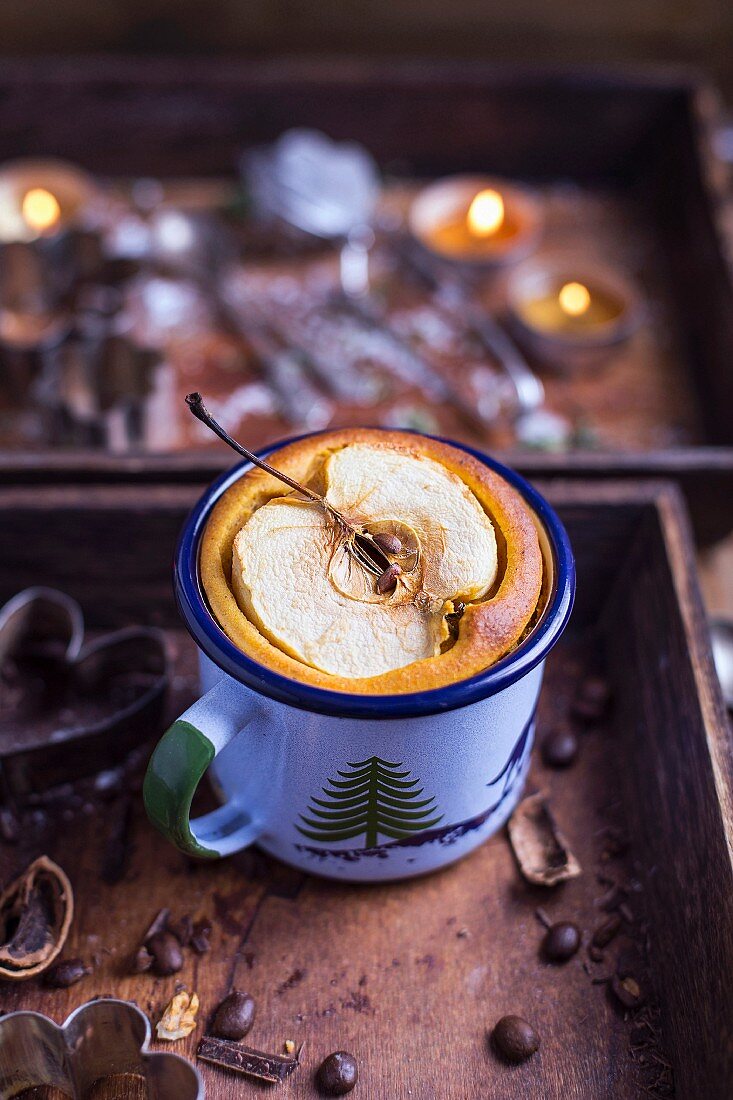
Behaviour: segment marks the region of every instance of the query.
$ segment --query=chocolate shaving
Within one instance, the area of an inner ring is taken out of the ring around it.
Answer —
[[[527,797],[520,802],[508,823],[508,832],[511,845],[521,873],[530,883],[551,887],[561,882],[578,876],[581,872],[581,867],[569,848],[563,835],[557,826],[544,794],[538,793]]]
[[[73,915],[73,894],[70,882],[64,872],[45,855],[35,860],[22,875],[9,885],[0,896],[0,978],[11,980],[24,980],[43,972],[53,963],[65,944]]]
[[[261,1081],[276,1084],[283,1083],[298,1068],[302,1045],[292,1057],[266,1053],[226,1040],[206,1036],[200,1041],[197,1051],[197,1056],[200,1060],[252,1077]]]

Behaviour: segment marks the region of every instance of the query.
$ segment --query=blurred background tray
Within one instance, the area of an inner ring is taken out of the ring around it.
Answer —
[[[733,1073],[728,978],[733,971],[732,752],[712,667],[684,510],[675,488],[651,483],[565,483],[543,485],[567,526],[578,560],[578,600],[567,639],[550,655],[540,706],[538,737],[564,721],[589,660],[604,662],[614,695],[612,713],[582,735],[579,759],[569,771],[549,771],[535,754],[528,787],[547,791],[558,820],[584,869],[581,877],[551,891],[523,884],[502,834],[460,864],[422,880],[365,889],[320,881],[251,852],[214,864],[193,864],[164,842],[144,818],[138,783],[143,762],[9,808],[17,818],[16,843],[0,845],[0,881],[45,851],[65,867],[76,891],[77,913],[66,953],[94,965],[94,974],[70,989],[52,991],[35,981],[2,990],[2,1010],[39,1009],[61,1021],[72,1008],[98,993],[133,999],[156,1020],[179,980],[198,992],[202,1004],[197,1032],[175,1048],[191,1057],[210,1012],[232,986],[251,992],[258,1004],[251,1045],[277,1052],[285,1039],[306,1040],[303,1066],[287,1085],[293,1097],[316,1097],[311,1073],[326,1052],[348,1048],[359,1058],[363,1100],[422,1096],[458,1100],[487,1093],[507,1097],[670,1096],[670,1074],[680,1097],[728,1095]],[[194,486],[141,485],[1,487],[0,491],[0,601],[31,582],[59,586],[80,600],[91,630],[141,622],[165,627],[175,665],[170,717],[181,711],[195,693],[195,648],[178,621],[170,584],[170,564],[177,531],[197,492]],[[187,952],[184,970],[170,978],[130,974],[131,960],[158,908],[212,923],[211,950],[202,959]],[[585,941],[608,914],[600,907],[611,881],[629,892],[622,931],[596,963],[583,952],[561,969],[540,961],[538,908],[581,925]],[[526,1015],[541,1033],[541,1053],[519,1070],[501,1066],[486,1048],[486,1030],[507,1011]],[[628,956],[649,997],[640,1015],[620,1013],[601,980]],[[220,1100],[257,1092],[256,1088],[203,1066],[208,1096]],[[121,1096],[119,1081],[94,1096]],[[136,1084],[128,1083],[126,1100],[137,1100]]]
[[[500,432],[478,439],[449,424],[450,433],[488,447],[522,472],[584,478],[666,476],[677,479],[687,497],[698,539],[709,543],[733,528],[733,372],[733,289],[718,223],[721,173],[709,152],[710,128],[716,117],[715,98],[706,86],[682,72],[596,72],[424,62],[244,62],[107,58],[7,62],[0,77],[0,161],[23,155],[61,155],[106,178],[158,177],[175,189],[183,181],[233,181],[242,148],[272,140],[291,126],[315,126],[337,139],[357,139],[369,149],[391,181],[413,181],[466,170],[494,173],[534,185],[547,202],[549,243],[560,243],[628,269],[641,285],[650,307],[642,330],[597,372],[577,377],[544,373],[550,406],[578,421],[576,448],[560,455],[518,449]],[[102,481],[135,478],[199,482],[227,462],[219,451],[196,451],[180,397],[193,383],[225,388],[221,372],[206,359],[195,378],[183,371],[168,394],[174,416],[168,446],[179,453],[161,454],[151,432],[147,454],[48,451],[42,443],[0,455],[0,479],[9,482],[41,476]],[[257,446],[293,431],[293,425],[275,417],[245,425],[248,444]]]

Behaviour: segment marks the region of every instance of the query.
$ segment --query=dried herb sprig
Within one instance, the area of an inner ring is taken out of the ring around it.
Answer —
[[[392,562],[369,531],[347,518],[320,494],[273,467],[233,439],[214,418],[206,407],[200,393],[194,392],[186,396],[185,400],[192,414],[214,432],[221,440],[254,465],[273,476],[323,509],[324,513],[344,539],[345,547],[365,570],[377,577],[381,577],[392,567]]]

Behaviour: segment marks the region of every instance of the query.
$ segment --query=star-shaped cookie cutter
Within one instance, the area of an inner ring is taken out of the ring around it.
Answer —
[[[88,1002],[75,1010],[60,1027],[41,1013],[26,1011],[14,1012],[0,1019],[0,1100],[9,1100],[27,1089],[42,1086],[55,1087],[74,1100],[86,1100],[95,1083],[105,1077],[128,1074],[142,1077],[146,1083],[148,1100],[205,1100],[204,1086],[195,1067],[179,1055],[166,1052],[152,1052],[148,1049],[151,1036],[150,1024],[145,1014],[132,1003],[111,998]]]

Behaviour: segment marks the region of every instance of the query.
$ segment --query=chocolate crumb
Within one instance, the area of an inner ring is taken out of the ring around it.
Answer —
[[[86,966],[80,958],[74,958],[59,962],[48,969],[44,975],[44,983],[52,988],[68,988],[77,983],[92,972],[91,968]]]
[[[617,935],[621,928],[621,918],[616,915],[612,915],[595,929],[592,938],[592,945],[597,948],[605,948]]]

